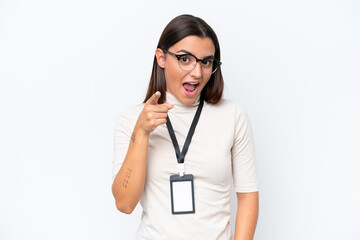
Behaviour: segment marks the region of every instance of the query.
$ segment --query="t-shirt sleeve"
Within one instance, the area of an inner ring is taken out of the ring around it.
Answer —
[[[131,136],[131,132],[128,119],[126,119],[124,115],[120,114],[117,118],[114,129],[114,149],[113,168],[112,177],[114,181],[114,179],[121,167],[127,153],[130,140]]]
[[[255,152],[254,141],[251,126],[247,115],[245,111],[238,104],[236,111],[235,128],[235,132],[233,145],[231,153],[232,155],[232,168],[234,187],[234,192],[254,192],[258,191],[258,184],[255,161]]]

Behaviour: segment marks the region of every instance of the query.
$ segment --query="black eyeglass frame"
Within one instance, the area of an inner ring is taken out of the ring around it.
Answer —
[[[179,55],[163,49],[164,52],[176,57],[178,61],[179,61],[181,57],[188,55],[192,56],[196,59],[196,63],[200,61],[200,62],[204,63],[202,62],[209,59],[211,59],[216,62],[217,66],[211,73],[212,75],[217,70],[220,65],[221,67],[222,62],[221,62],[213,57],[209,57],[202,59],[198,59],[197,57],[190,53],[182,54]],[[196,64],[194,67],[195,68]],[[187,70],[190,71],[192,70]],[[186,71],[185,69],[184,71]]]

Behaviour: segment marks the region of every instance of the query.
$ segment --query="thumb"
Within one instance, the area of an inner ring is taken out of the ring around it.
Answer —
[[[161,93],[158,91],[157,91],[147,100],[146,104],[147,103],[151,105],[157,105],[158,103],[159,97],[160,99]]]
[[[175,105],[170,104],[166,102],[167,103],[162,104],[166,106],[167,106],[169,110],[175,107],[173,106]]]

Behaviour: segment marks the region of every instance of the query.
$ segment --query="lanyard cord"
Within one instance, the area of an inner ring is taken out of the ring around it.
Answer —
[[[167,128],[171,138],[175,151],[178,163],[184,163],[184,159],[189,147],[192,138],[197,124],[203,107],[204,102],[203,99],[201,99],[195,115],[193,120],[189,131],[187,136],[181,153],[180,154],[180,149],[169,117],[167,115],[167,123],[166,121]]]

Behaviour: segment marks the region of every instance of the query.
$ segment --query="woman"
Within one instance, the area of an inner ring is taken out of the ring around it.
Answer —
[[[143,210],[142,219],[135,239],[197,239],[232,239],[230,224],[230,197],[231,181],[233,176],[234,189],[237,193],[238,209],[236,218],[235,239],[253,239],[258,213],[258,188],[256,176],[254,147],[252,133],[246,114],[238,104],[229,100],[222,99],[223,87],[220,57],[220,48],[216,34],[209,25],[200,18],[189,15],[182,15],[173,19],[165,28],[160,38],[155,54],[152,73],[144,103],[127,110],[118,117],[114,135],[115,153],[112,191],[119,211],[130,214],[140,200]]]

